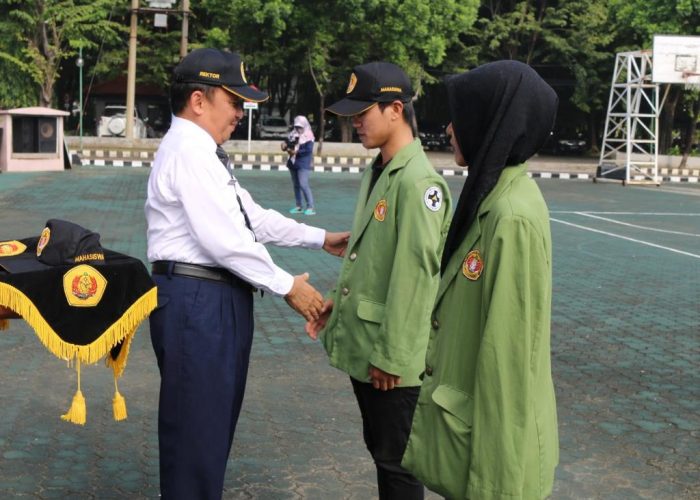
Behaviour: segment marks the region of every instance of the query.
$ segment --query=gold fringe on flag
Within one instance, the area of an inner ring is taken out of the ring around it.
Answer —
[[[115,393],[113,399],[113,414],[116,421],[127,419],[127,412],[125,400],[118,389],[117,380],[124,372],[132,340],[139,325],[157,307],[157,288],[153,287],[132,304],[125,312],[92,343],[84,346],[73,345],[62,340],[52,328],[29,298],[21,291],[0,281],[0,305],[8,308],[23,318],[32,328],[43,345],[54,355],[69,362],[75,360],[77,367],[78,388],[73,398],[70,410],[60,418],[75,424],[84,425],[86,421],[86,402],[81,390],[80,363],[93,364],[106,355],[106,363],[113,371],[115,383]],[[110,350],[120,343],[122,344],[116,360],[111,358]],[[8,327],[8,320],[0,320],[0,330]]]
[[[78,387],[77,391],[73,398],[71,406],[66,414],[61,416],[62,419],[78,425],[85,425],[86,421],[86,404],[85,399],[81,391],[80,368],[80,359],[76,360],[76,364]]]
[[[121,376],[126,365],[130,341],[138,326],[155,308],[157,304],[157,290],[155,286],[143,295],[131,305],[119,319],[108,328],[93,343],[83,346],[73,345],[62,340],[51,327],[36,307],[26,295],[19,290],[5,283],[0,282],[0,305],[7,307],[19,315],[31,326],[42,343],[52,354],[61,359],[70,359],[75,358],[88,364],[93,364],[103,357],[118,343],[124,341],[119,355],[115,361],[108,358],[107,364],[113,369],[116,376]]]
[[[115,376],[114,380],[115,384],[115,393],[113,399],[113,412],[114,420],[117,421],[125,420],[127,417],[127,412],[125,400],[123,396],[119,392],[117,383],[117,379]]]

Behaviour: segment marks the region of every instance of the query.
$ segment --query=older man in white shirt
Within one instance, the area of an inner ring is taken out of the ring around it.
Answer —
[[[197,49],[185,57],[175,69],[171,91],[172,125],[159,147],[149,179],[146,206],[148,256],[158,288],[159,308],[150,316],[151,336],[161,375],[159,411],[160,487],[163,499],[221,498],[225,469],[244,393],[253,329],[253,291],[257,288],[285,298],[289,305],[308,320],[317,318],[323,305],[322,297],[308,282],[308,273],[294,277],[274,263],[264,244],[324,249],[335,255],[343,255],[349,233],[331,233],[299,223],[272,210],[261,208],[235,178],[221,144],[228,139],[243,115],[242,101],[262,102],[268,96],[247,83],[239,55],[212,49]]]

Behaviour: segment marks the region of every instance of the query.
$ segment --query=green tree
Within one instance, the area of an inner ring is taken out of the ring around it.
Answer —
[[[609,12],[606,0],[550,0],[494,1],[484,0],[481,6],[479,19],[466,34],[466,39],[471,48],[467,51],[469,64],[474,65],[500,59],[515,59],[534,66],[542,72],[544,77],[559,81],[572,80],[573,92],[565,92],[571,105],[587,118],[590,143],[596,149],[597,135],[597,125],[606,102],[608,82],[613,69],[614,55],[609,48],[615,33],[610,29]],[[559,87],[560,92],[567,88]]]
[[[283,1],[235,0],[226,3],[229,14],[236,21],[229,25],[228,38],[219,37],[219,42],[226,42],[243,53],[250,62],[254,79],[269,90],[276,105],[283,112],[295,82],[306,85],[313,84],[319,95],[319,117],[323,116],[322,109],[327,98],[339,96],[346,86],[350,70],[354,65],[373,60],[389,60],[402,66],[412,78],[419,92],[423,83],[433,78],[424,68],[441,65],[450,46],[457,43],[459,34],[475,20],[477,0],[435,0],[429,3],[419,0],[355,0],[318,2],[314,0]],[[209,0],[208,5],[214,8],[223,4],[220,0]],[[221,34],[213,29],[209,33]]]
[[[9,85],[0,85],[0,103],[4,106],[35,104],[50,106],[54,101],[54,86],[60,74],[61,64],[66,58],[75,56],[79,48],[92,49],[98,46],[100,39],[118,40],[120,33],[124,31],[123,27],[109,20],[109,15],[114,3],[108,0],[0,0],[0,37],[3,43],[0,53],[0,68],[5,75],[12,74],[11,80],[17,87],[9,89]]]

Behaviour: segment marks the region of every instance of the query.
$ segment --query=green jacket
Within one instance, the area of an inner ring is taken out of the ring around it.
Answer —
[[[321,337],[329,356],[331,365],[345,372],[358,381],[369,382],[368,372],[370,364],[384,371],[401,377],[401,386],[420,386],[419,374],[423,371],[430,312],[437,290],[441,252],[451,213],[451,201],[447,183],[435,172],[424,153],[418,139],[401,149],[385,167],[368,198],[371,169],[366,169],[362,178],[351,235],[335,290],[332,294],[334,308]]]
[[[558,456],[558,440],[555,398],[550,365],[551,267],[551,240],[547,207],[536,184],[526,176],[525,166],[505,168],[495,187],[479,207],[478,214],[465,239],[450,260],[442,277],[432,315],[424,378],[403,465],[429,488],[450,498],[527,500],[545,498],[551,493]]]

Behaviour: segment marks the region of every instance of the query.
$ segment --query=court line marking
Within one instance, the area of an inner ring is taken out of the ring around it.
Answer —
[[[635,228],[651,231],[663,233],[687,236],[696,237],[700,237],[700,234],[691,233],[661,229],[643,226],[629,223],[605,217],[603,217],[586,212],[577,212],[579,215],[609,222]]]
[[[641,186],[637,188],[640,189],[650,191],[665,192],[665,193],[686,195],[695,196],[700,196],[700,191],[694,188],[686,187],[673,187],[675,186],[657,187],[652,188],[646,187],[641,187]]]
[[[613,211],[562,211],[553,210],[549,213],[566,214],[578,214],[582,213],[604,215],[639,215],[662,216],[683,216],[700,217],[700,213],[686,213],[664,212],[635,212]]]
[[[652,247],[695,258],[700,259],[700,255],[687,252],[673,248],[660,245],[649,242],[628,237],[604,231],[553,218],[549,220],[576,228],[601,234],[633,242]]]

